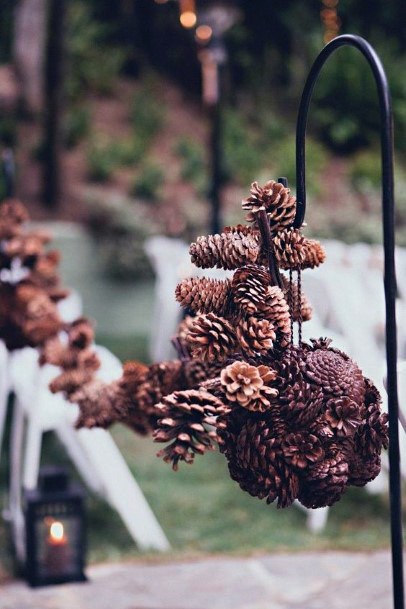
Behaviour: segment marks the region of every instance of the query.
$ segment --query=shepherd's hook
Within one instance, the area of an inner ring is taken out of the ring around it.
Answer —
[[[351,46],[357,48],[365,57],[373,73],[376,83],[379,100],[382,172],[382,203],[384,259],[384,282],[386,313],[386,348],[389,427],[389,464],[392,558],[393,590],[394,609],[404,609],[403,561],[402,546],[400,459],[398,427],[397,355],[395,245],[393,154],[393,122],[390,93],[385,72],[381,62],[373,47],[363,38],[353,35],[342,35],[332,40],[320,53],[313,64],[305,84],[298,112],[296,140],[296,166],[297,212],[293,227],[300,228],[304,220],[306,205],[305,170],[305,139],[308,111],[314,86],[320,71],[326,61],[334,51],[343,46]]]

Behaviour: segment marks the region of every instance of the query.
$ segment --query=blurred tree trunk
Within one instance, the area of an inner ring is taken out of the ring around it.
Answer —
[[[57,207],[60,199],[61,181],[62,122],[63,107],[64,57],[64,27],[66,8],[66,0],[48,0],[46,45],[45,58],[44,117],[44,148],[43,199],[46,206],[52,208]]]
[[[14,41],[13,52],[15,66],[20,82],[22,100],[25,110],[31,114],[38,114],[43,108],[43,70],[46,12],[46,0],[19,0],[15,9]]]

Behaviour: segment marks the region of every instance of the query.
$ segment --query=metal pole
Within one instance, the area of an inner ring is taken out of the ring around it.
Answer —
[[[10,198],[14,197],[15,191],[15,164],[13,151],[9,148],[5,148],[2,153],[2,170],[5,188],[4,191],[5,198]]]
[[[336,38],[323,49],[314,62],[306,81],[299,107],[297,123],[296,144],[296,173],[298,206],[294,226],[299,228],[304,220],[306,205],[305,166],[305,139],[308,111],[314,86],[321,69],[332,53],[342,46],[351,46],[357,48],[365,57],[373,73],[376,83],[380,109],[380,125],[382,172],[382,200],[384,263],[384,283],[386,310],[386,348],[389,425],[389,466],[392,561],[393,591],[394,609],[404,609],[404,593],[403,570],[400,459],[398,427],[399,409],[398,402],[397,375],[396,291],[394,208],[393,145],[393,122],[390,93],[385,72],[381,62],[373,48],[364,38],[352,35],[343,35]]]

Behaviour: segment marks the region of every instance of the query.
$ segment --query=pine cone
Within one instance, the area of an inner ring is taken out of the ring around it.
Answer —
[[[322,409],[323,405],[323,393],[321,387],[310,385],[304,378],[296,361],[288,359],[288,365],[285,371],[286,377],[278,379],[279,399],[283,415],[287,421],[297,428],[303,428],[311,424],[315,421]],[[314,435],[318,436],[318,432]]]
[[[196,242],[192,243],[189,250],[192,262],[197,266],[201,268],[220,268],[232,270],[251,262],[255,262],[260,254],[260,235],[258,231],[242,230],[238,226],[238,231],[230,229],[220,235],[218,234],[198,237]]]
[[[21,224],[28,220],[28,213],[25,207],[16,199],[5,199],[0,206],[0,239],[9,239],[17,235],[21,232]]]
[[[249,317],[238,324],[236,331],[237,339],[243,353],[249,357],[254,357],[269,354],[267,353],[271,350],[276,339],[275,327],[271,321],[264,319],[258,319],[254,317]]]
[[[102,381],[103,380],[93,378],[91,381],[78,387],[69,397],[72,403],[76,403],[79,407],[79,416],[75,424],[76,429],[85,427],[88,428],[98,427],[103,428],[108,428],[116,419],[115,403],[117,394],[119,390],[118,382],[115,381],[109,384]]]
[[[261,188],[256,181],[252,183],[249,197],[241,202],[243,210],[248,211],[246,218],[247,222],[254,222],[260,209],[265,209],[270,222],[271,231],[278,231],[289,226],[293,223],[296,213],[296,198],[290,194],[290,189],[277,182],[270,180]]]
[[[294,501],[297,496],[299,485],[298,475],[281,460],[280,438],[275,435],[274,430],[266,420],[257,419],[257,420],[248,419],[242,426],[235,445],[235,452],[229,451],[227,457],[229,461],[229,469],[231,477],[238,482],[241,488],[253,496],[263,499],[269,504],[278,499],[278,507],[287,507]]]
[[[258,310],[263,308],[271,280],[269,273],[262,267],[253,264],[249,264],[235,271],[231,286],[234,302],[241,308],[248,313],[255,314]]]
[[[319,241],[312,239],[304,238],[304,251],[305,253],[304,260],[301,265],[301,269],[314,268],[319,266],[324,262],[326,258],[326,254],[325,250]]]
[[[332,398],[327,401],[325,417],[331,427],[335,432],[338,437],[342,437],[353,436],[361,422],[361,414],[359,405],[346,396],[342,397]]]
[[[348,485],[351,485],[359,487],[365,486],[369,482],[376,478],[381,469],[381,461],[380,456],[376,454],[366,457],[359,453],[355,452],[352,459],[349,463]]]
[[[348,465],[342,453],[337,447],[332,444],[326,454],[324,459],[318,462],[306,471],[301,479],[298,499],[306,508],[316,508],[330,506],[340,499],[346,487],[348,478]]]
[[[345,354],[337,350],[326,347],[314,342],[313,349],[306,354],[302,364],[302,371],[306,377],[323,388],[324,393],[333,397],[348,396],[359,405],[363,404],[365,392],[364,379],[361,371],[355,362],[354,362]]]
[[[308,321],[312,318],[312,307],[305,294],[300,289],[301,297],[300,299],[301,305],[299,309],[299,291],[297,282],[292,282],[292,285],[288,278],[282,275],[283,289],[284,295],[289,307],[290,313],[294,321],[302,320],[303,322]]]
[[[315,463],[321,461],[324,457],[324,451],[320,441],[315,435],[302,431],[303,432],[290,433],[283,438],[282,446],[282,450],[285,461],[297,469],[302,470]]]
[[[179,391],[165,397],[158,406],[161,417],[158,422],[157,428],[154,432],[153,437],[155,442],[172,442],[157,455],[163,458],[165,462],[171,462],[174,470],[178,470],[178,461],[184,461],[192,464],[196,453],[203,454],[208,450],[213,450],[217,441],[217,433],[212,427],[215,423],[216,416],[225,412],[225,407],[218,399],[207,392],[201,390],[199,391],[191,389],[186,391]]]
[[[227,309],[228,299],[231,284],[230,280],[219,280],[193,277],[184,280],[178,284],[175,293],[176,299],[183,308],[192,310],[197,313],[207,313],[212,312],[222,316]]]
[[[93,378],[93,372],[91,371],[80,369],[69,369],[71,370],[64,371],[51,381],[49,387],[52,393],[64,392],[68,397],[80,388],[90,382]]]
[[[76,320],[70,324],[67,328],[69,342],[72,348],[84,349],[92,345],[94,338],[94,331],[92,323],[87,318],[81,317]]]
[[[295,229],[285,229],[277,233],[273,238],[274,253],[279,266],[283,269],[290,269],[294,270],[301,269],[304,262],[306,254],[305,247],[305,239],[299,229]]]
[[[212,313],[205,315],[200,315],[194,319],[194,322],[187,337],[193,357],[204,361],[211,362],[224,360],[234,351],[236,344],[236,337],[235,332],[232,326],[227,320]]]
[[[270,398],[277,396],[277,391],[267,385],[274,380],[276,376],[276,372],[266,366],[262,365],[258,367],[249,365],[245,362],[236,361],[222,370],[220,376],[220,380],[225,392],[226,399],[233,404],[236,403],[240,406],[252,411],[265,411],[270,405]]]
[[[261,316],[272,322],[278,333],[278,342],[282,348],[289,346],[291,335],[291,327],[289,307],[285,299],[283,291],[278,286],[269,286],[264,308],[261,312]]]

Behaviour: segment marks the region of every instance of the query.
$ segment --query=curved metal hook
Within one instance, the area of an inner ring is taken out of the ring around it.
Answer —
[[[309,73],[303,92],[298,113],[296,139],[296,163],[297,197],[298,204],[294,227],[298,228],[303,224],[306,207],[305,168],[305,139],[308,111],[314,86],[321,69],[332,53],[342,46],[352,46],[358,49],[367,60],[375,78],[379,100],[382,172],[382,197],[384,261],[384,280],[386,311],[386,340],[387,384],[390,440],[389,449],[392,557],[394,609],[404,609],[402,535],[400,480],[400,461],[398,427],[397,354],[396,307],[395,239],[394,220],[393,136],[393,123],[390,93],[385,72],[381,62],[373,47],[362,37],[351,35],[341,35],[325,46],[316,59]]]

